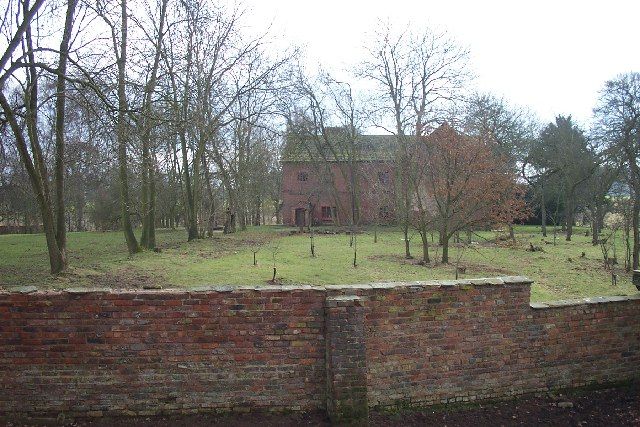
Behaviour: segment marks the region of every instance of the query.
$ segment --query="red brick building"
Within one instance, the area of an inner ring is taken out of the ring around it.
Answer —
[[[394,170],[394,144],[395,138],[391,135],[359,135],[355,144],[348,146],[353,150],[341,149],[346,146],[338,144],[326,150],[321,141],[300,141],[288,140],[283,154],[282,163],[283,176],[281,193],[283,225],[300,226],[328,224],[348,224],[353,215],[357,223],[366,224],[377,222],[387,222],[393,218]],[[330,134],[338,140],[342,137],[342,130],[338,128],[329,129]]]
[[[397,188],[396,177],[404,174],[397,166],[397,138],[392,135],[348,135],[345,128],[326,128],[324,136],[313,135],[303,138],[290,136],[285,145],[282,160],[283,179],[281,192],[283,225],[302,226],[328,224],[347,225],[354,216],[356,224],[388,223],[395,219],[395,192]],[[421,143],[410,147],[407,155],[412,156],[421,153],[421,147],[444,138],[470,138],[444,123],[421,139]],[[413,206],[413,212],[417,213],[417,208]]]

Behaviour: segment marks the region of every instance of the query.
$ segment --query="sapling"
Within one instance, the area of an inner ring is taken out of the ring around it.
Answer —
[[[354,268],[357,267],[357,238],[354,232],[352,235],[353,248],[354,252],[353,265]]]
[[[611,231],[609,235],[603,238],[599,239],[600,246],[603,256],[604,264],[606,269],[613,268],[613,265],[617,264],[616,250],[616,246],[615,242],[617,235],[617,227]],[[613,257],[608,256],[610,250],[614,251],[613,252]]]
[[[273,263],[273,275],[271,281],[273,283],[275,283],[276,278],[277,274],[277,266],[276,257],[279,251],[279,245],[275,244],[271,246],[272,257]]]
[[[464,254],[466,249],[465,245],[458,244],[457,247],[457,254],[455,266],[455,278],[457,281],[459,273],[463,273],[467,270],[460,267],[460,262]]]

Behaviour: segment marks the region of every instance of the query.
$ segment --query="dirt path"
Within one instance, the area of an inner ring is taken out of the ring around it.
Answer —
[[[640,383],[629,387],[591,391],[579,391],[564,395],[546,395],[542,397],[530,397],[499,403],[478,405],[470,408],[444,409],[389,413],[374,411],[370,414],[369,426],[510,426],[514,425],[523,426],[543,425],[560,426],[640,426]],[[0,419],[0,423],[10,427],[51,425],[108,427],[113,426],[133,426],[152,427],[159,426],[207,426],[211,425],[248,427],[259,426],[327,426],[331,424],[323,413],[314,413],[281,415],[255,414],[217,415],[198,415],[163,417],[144,417],[108,418],[75,420],[63,419],[25,419],[18,421],[11,421]]]

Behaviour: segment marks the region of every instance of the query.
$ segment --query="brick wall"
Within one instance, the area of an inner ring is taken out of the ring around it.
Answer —
[[[335,207],[338,222],[343,225],[348,223],[351,216],[351,201],[349,185],[346,181],[340,165],[334,162],[329,165],[328,170],[308,162],[283,162],[281,197],[282,201],[282,220],[285,225],[295,225],[295,208],[309,209],[309,202],[315,206],[312,215],[315,224],[332,223],[322,218],[322,206]],[[384,206],[392,217],[393,207],[394,172],[392,163],[383,161],[371,161],[369,162],[358,162],[356,167],[359,180],[358,184],[360,220],[361,225],[378,221],[383,223],[389,219],[379,218],[380,208]],[[385,173],[389,180],[384,186],[379,181],[378,173]],[[299,172],[307,172],[307,181],[298,181]]]
[[[621,381],[640,376],[640,296],[600,298],[545,304],[529,305],[530,285],[524,281],[493,280],[486,285],[449,282],[439,287],[412,286],[371,290],[366,319],[369,405],[428,404],[503,397],[536,391]]]
[[[247,290],[196,292],[117,292],[0,294],[0,411],[90,411],[94,414],[129,411],[142,414],[167,411],[248,408],[263,408],[305,410],[322,407],[325,380],[324,359],[324,298],[322,293],[306,290],[258,291]]]
[[[293,410],[327,409],[336,417],[366,414],[366,406],[424,404],[506,397],[527,392],[640,378],[640,295],[529,305],[530,282],[522,277],[479,280],[379,284],[344,286],[213,287],[196,291],[128,291],[0,292],[0,412],[80,412],[92,415],[258,409]]]

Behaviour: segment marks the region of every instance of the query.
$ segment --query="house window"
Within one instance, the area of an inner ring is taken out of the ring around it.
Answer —
[[[335,211],[336,209],[334,206],[333,208],[328,206],[322,206],[321,209],[321,214],[322,220],[332,220],[335,215]]]
[[[383,220],[388,220],[390,217],[390,210],[388,206],[384,205],[379,208],[379,218]]]
[[[378,178],[379,182],[383,185],[388,185],[389,183],[389,172],[387,171],[381,171],[379,172],[378,173]]]
[[[307,181],[308,179],[308,173],[305,171],[301,171],[300,173],[299,171],[297,177],[298,181]]]

